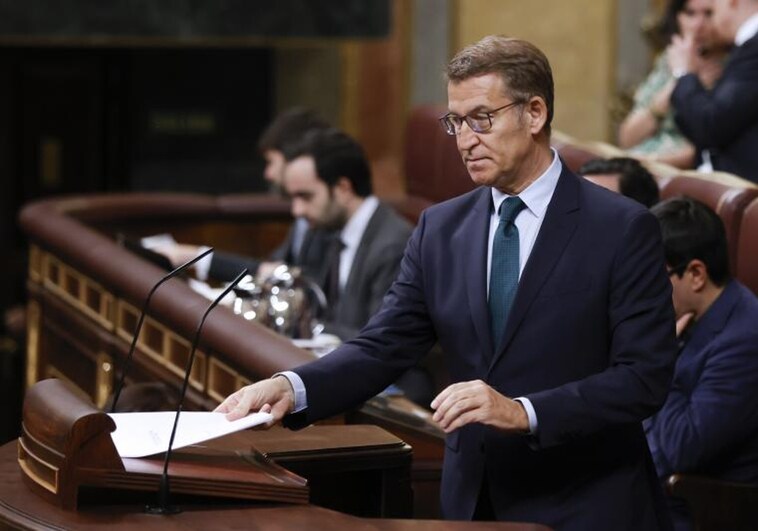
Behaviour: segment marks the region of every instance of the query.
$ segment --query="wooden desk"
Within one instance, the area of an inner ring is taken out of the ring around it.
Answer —
[[[137,504],[117,504],[105,506],[85,506],[76,512],[64,511],[46,502],[27,489],[22,480],[16,457],[16,440],[0,447],[0,528],[26,529],[30,530],[97,529],[105,527],[112,531],[140,528],[144,531],[155,529],[166,531],[182,529],[248,529],[280,531],[286,529],[331,530],[348,529],[352,530],[428,531],[547,531],[546,527],[533,524],[448,522],[426,520],[374,519],[362,519],[311,505],[240,504],[184,506],[184,512],[170,516],[155,516],[144,514]]]

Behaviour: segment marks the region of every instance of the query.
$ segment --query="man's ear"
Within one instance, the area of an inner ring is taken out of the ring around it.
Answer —
[[[345,177],[340,177],[332,187],[332,191],[333,195],[341,197],[351,196],[355,194],[351,181]]]
[[[547,105],[543,98],[539,96],[532,96],[526,104],[526,114],[531,135],[536,135],[542,131],[547,121],[548,115]]]
[[[698,292],[702,291],[708,283],[709,279],[707,267],[700,259],[693,259],[688,266],[688,271],[691,277],[691,281],[690,281],[693,291]]]

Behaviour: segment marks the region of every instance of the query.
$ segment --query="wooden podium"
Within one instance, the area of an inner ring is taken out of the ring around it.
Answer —
[[[18,441],[18,460],[25,482],[33,491],[66,510],[76,510],[81,489],[107,496],[113,490],[157,492],[163,469],[163,456],[138,459],[120,458],[109,434],[117,428],[111,418],[77,395],[60,380],[48,379],[37,383],[29,389],[24,403],[22,433]],[[194,448],[174,451],[168,470],[172,492],[199,497],[212,497],[295,503],[308,503],[307,481],[273,462],[249,446],[242,451],[227,446],[219,439]]]

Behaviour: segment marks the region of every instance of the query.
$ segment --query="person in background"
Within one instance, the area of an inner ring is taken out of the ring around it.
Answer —
[[[588,180],[613,191],[635,200],[649,208],[660,201],[658,184],[652,174],[636,159],[625,157],[606,159],[595,159],[587,162],[579,169],[578,174],[583,176]]]
[[[370,166],[360,145],[347,134],[335,128],[313,130],[286,150],[282,183],[284,191],[291,199],[292,216],[306,220],[311,230],[328,231],[334,235],[329,245],[327,262],[319,279],[328,300],[330,317],[324,330],[345,340],[353,338],[380,306],[382,299],[397,274],[405,246],[413,228],[389,206],[382,203],[373,195]]]
[[[320,278],[320,283],[327,297],[328,309],[324,332],[334,334],[344,341],[354,338],[380,306],[383,298],[396,276],[412,227],[390,207],[382,203],[373,195],[370,168],[360,144],[338,129],[323,129],[310,132],[301,141],[285,151],[286,162],[283,173],[283,190],[292,199],[292,215],[307,220],[311,230],[331,231],[334,236],[330,244],[327,262]],[[383,393],[391,395],[401,392],[411,401],[426,405],[434,396],[433,384],[427,371],[418,365],[406,371]]]
[[[456,520],[498,520],[540,523],[562,531],[668,529],[668,515],[640,422],[658,410],[668,392],[676,352],[671,287],[664,267],[658,222],[642,205],[581,179],[565,167],[549,143],[554,102],[552,70],[544,53],[526,41],[491,35],[459,52],[448,65],[448,113],[439,119],[445,131],[456,138],[457,148],[477,189],[424,210],[408,243],[398,275],[377,313],[354,339],[316,361],[247,386],[228,396],[217,409],[233,420],[256,410],[271,411],[274,421],[295,429],[358,406],[417,363],[437,341],[446,357],[451,383],[432,400],[433,419],[447,435],[440,493],[443,517]]]
[[[681,168],[693,168],[696,162],[696,149],[680,131],[675,122],[669,100],[675,84],[666,54],[661,52],[656,61],[653,69],[636,91],[632,110],[622,123],[619,130],[619,145],[636,157],[663,162]],[[724,54],[723,50],[715,46],[712,25],[712,0],[671,0],[656,31],[656,40],[666,46],[675,38],[688,39],[698,51],[699,77],[705,87],[711,87],[721,72]]]
[[[320,229],[309,230],[307,221],[296,216],[286,238],[271,254],[265,261],[250,257],[216,251],[195,266],[197,276],[202,280],[210,278],[221,281],[230,281],[244,268],[261,278],[265,278],[279,265],[283,263],[301,268],[306,275],[316,278],[320,275],[326,259],[327,247],[332,236],[329,232]],[[321,119],[311,110],[297,107],[285,111],[278,115],[262,134],[258,143],[258,150],[266,161],[263,176],[270,183],[272,192],[283,195],[282,180],[285,163],[284,151],[301,140],[309,131],[329,128],[328,124]],[[166,256],[176,266],[189,260],[204,250],[204,247],[186,244],[160,246],[154,250]]]
[[[658,475],[664,480],[673,473],[689,473],[758,486],[758,351],[758,299],[749,289],[730,277],[726,237],[723,224],[719,216],[703,204],[689,198],[676,198],[661,203],[652,209],[661,226],[666,263],[673,290],[673,304],[680,323],[680,353],[677,360],[671,389],[661,410],[643,423]],[[682,500],[668,499],[676,529],[681,531],[694,529],[689,513]]]
[[[300,141],[310,130],[327,128],[331,126],[319,117],[313,110],[301,107],[295,107],[279,113],[260,136],[257,146],[258,151],[264,159],[265,165],[263,174],[264,178],[270,185],[272,192],[280,195],[284,194],[282,183],[284,168],[286,163],[284,152],[288,147]]]
[[[676,85],[671,98],[677,124],[682,132],[700,151],[704,169],[728,172],[758,183],[758,56],[758,0],[714,0],[713,25],[718,40],[724,45],[733,45],[722,75],[712,88],[701,79],[705,68],[695,40],[685,38],[675,39],[667,54],[669,66],[676,80]]]

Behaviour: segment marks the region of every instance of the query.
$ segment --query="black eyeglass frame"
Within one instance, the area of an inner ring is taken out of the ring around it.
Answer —
[[[478,133],[484,133],[490,130],[493,124],[492,120],[495,114],[514,106],[525,103],[523,100],[516,100],[500,107],[489,111],[476,111],[477,118],[469,114],[463,116],[459,116],[450,112],[438,118],[438,120],[445,133],[451,136],[455,136],[460,134],[464,120],[473,132]],[[482,127],[480,122],[486,117],[486,126]]]

